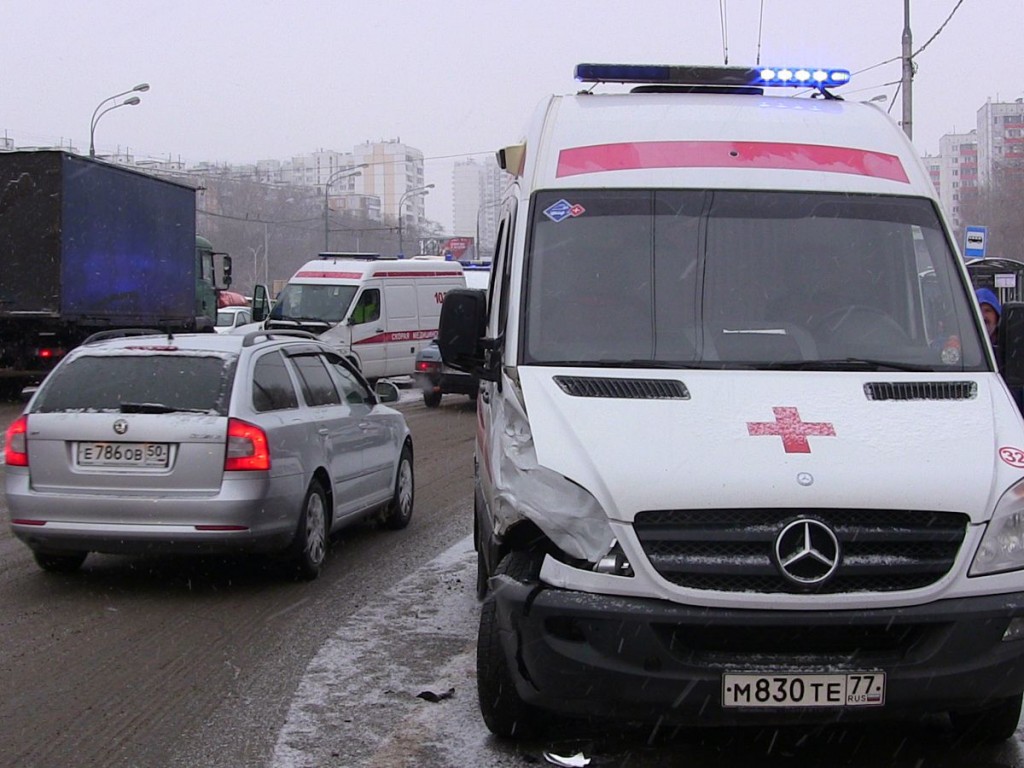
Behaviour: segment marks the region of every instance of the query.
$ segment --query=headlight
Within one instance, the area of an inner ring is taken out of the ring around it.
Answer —
[[[1021,569],[1024,568],[1024,480],[1011,487],[997,503],[993,516],[987,527],[969,572],[969,576],[976,576]]]

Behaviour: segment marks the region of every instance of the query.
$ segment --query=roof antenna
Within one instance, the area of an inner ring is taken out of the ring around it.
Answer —
[[[727,30],[727,11],[726,6],[727,0],[720,0],[720,14],[722,34],[723,56],[725,66],[728,66],[728,52],[727,41],[728,37]]]
[[[763,23],[764,0],[761,0],[760,6],[758,35],[756,59],[756,65],[760,67],[760,58],[762,37]]]

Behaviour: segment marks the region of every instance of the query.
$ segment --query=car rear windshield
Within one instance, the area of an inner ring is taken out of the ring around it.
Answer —
[[[226,416],[237,356],[219,353],[189,353],[161,354],[150,352],[131,353],[119,349],[117,354],[85,355],[69,361],[55,370],[44,383],[32,410],[38,412],[97,411],[165,413],[170,412],[197,412]]]

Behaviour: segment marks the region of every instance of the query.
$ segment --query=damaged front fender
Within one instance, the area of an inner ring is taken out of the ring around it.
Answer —
[[[494,490],[492,509],[495,533],[500,536],[518,522],[527,519],[533,522],[556,546],[570,557],[595,563],[607,554],[614,544],[614,536],[604,509],[591,493],[570,479],[539,465],[529,421],[522,402],[522,395],[516,383],[504,377],[504,396],[496,398],[496,405],[491,412],[491,427],[486,448],[490,455]]]

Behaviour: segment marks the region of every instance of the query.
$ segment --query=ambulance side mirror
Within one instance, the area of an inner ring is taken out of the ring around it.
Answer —
[[[496,380],[496,371],[489,365],[487,350],[493,345],[485,344],[484,336],[486,332],[487,308],[486,292],[482,290],[458,288],[447,292],[442,306],[437,341],[443,362],[453,368],[475,374],[485,379]]]
[[[1003,312],[1001,316],[998,328],[997,361],[1008,386],[1015,387],[1024,386],[1024,302],[1007,302],[1002,305]]]

